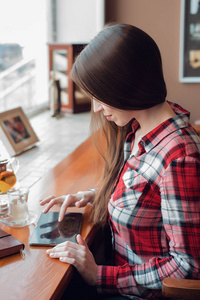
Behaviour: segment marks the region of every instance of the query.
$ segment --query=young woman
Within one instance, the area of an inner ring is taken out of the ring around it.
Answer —
[[[92,254],[81,236],[77,237],[77,244],[66,242],[55,247],[47,252],[52,258],[59,258],[62,262],[74,265],[86,283],[95,287],[100,295],[117,295],[113,299],[162,299],[161,291],[162,281],[165,277],[192,278],[200,278],[200,142],[196,133],[189,123],[189,113],[178,105],[166,100],[166,87],[163,75],[161,57],[158,47],[151,37],[141,30],[131,25],[117,24],[108,26],[95,37],[80,54],[75,63],[71,74],[73,81],[91,96],[92,105],[91,130],[99,150],[104,155],[105,161],[104,171],[101,182],[97,190],[80,192],[75,195],[62,196],[58,198],[50,197],[41,201],[41,205],[47,204],[45,213],[55,204],[61,204],[60,220],[62,220],[68,207],[74,205],[78,207],[85,206],[89,201],[94,205],[93,222],[105,225],[108,221],[112,233],[113,253],[113,261],[111,265],[97,265]],[[106,151],[100,149],[106,144]]]

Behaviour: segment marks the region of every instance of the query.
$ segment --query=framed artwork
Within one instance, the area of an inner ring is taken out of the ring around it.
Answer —
[[[180,72],[179,78],[180,76],[180,82],[196,83],[200,82],[200,0],[181,0],[181,12],[180,49]]]
[[[39,140],[30,124],[28,119],[23,110],[21,107],[20,107],[1,113],[0,114],[0,138],[2,142],[11,157],[17,154],[18,154],[31,147],[37,142],[39,141]]]

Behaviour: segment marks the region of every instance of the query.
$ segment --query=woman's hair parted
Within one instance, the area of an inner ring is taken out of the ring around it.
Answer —
[[[161,55],[158,46],[150,36],[140,29],[134,26],[126,24],[115,24],[111,25],[107,25],[84,49],[77,58],[73,66],[71,74],[72,80],[88,94],[106,104],[113,107],[124,110],[140,110],[152,107],[165,101],[167,92],[163,75]],[[129,122],[126,126],[120,128],[112,122],[108,122],[100,113],[96,114],[92,113],[90,126],[93,139],[104,159],[104,171],[100,182],[99,187],[94,203],[93,222],[105,224],[107,220],[107,205],[112,192],[113,187],[120,169],[123,163],[123,148],[125,139],[131,127]],[[101,142],[100,136],[105,141]]]

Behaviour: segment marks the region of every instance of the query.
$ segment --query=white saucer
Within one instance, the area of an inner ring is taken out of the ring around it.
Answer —
[[[32,224],[36,220],[37,216],[34,212],[30,211],[29,210],[29,215],[27,221],[23,224],[16,224],[12,222],[9,215],[7,214],[0,214],[0,221],[6,225],[10,226],[11,227],[16,227],[18,228],[27,226]]]

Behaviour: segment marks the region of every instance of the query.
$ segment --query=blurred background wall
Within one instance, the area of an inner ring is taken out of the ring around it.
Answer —
[[[162,55],[164,73],[168,91],[167,98],[169,100],[179,104],[191,112],[191,123],[200,118],[200,83],[179,83],[179,54],[180,32],[180,22],[181,0],[153,0],[149,1],[145,0],[106,0],[106,22],[112,21],[114,22],[129,23],[142,29],[150,35],[155,40],[159,47]]]

